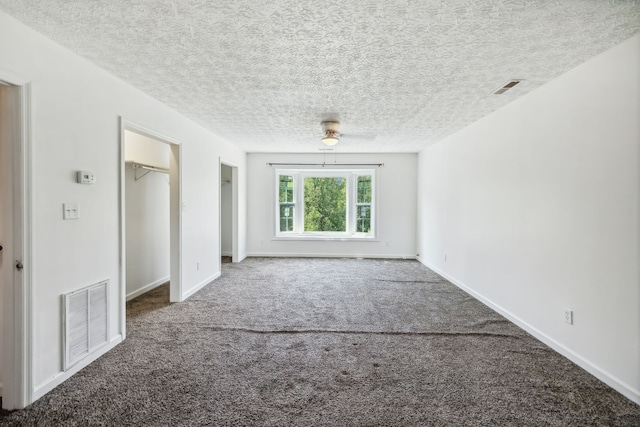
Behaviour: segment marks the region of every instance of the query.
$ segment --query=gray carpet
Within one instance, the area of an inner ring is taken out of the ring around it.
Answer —
[[[255,259],[236,264],[224,264],[222,276],[182,304],[169,304],[166,285],[128,303],[128,337],[126,341],[25,410],[2,414],[1,425],[132,425],[399,426],[425,425],[478,426],[640,426],[640,408],[526,333],[415,261],[323,259]]]

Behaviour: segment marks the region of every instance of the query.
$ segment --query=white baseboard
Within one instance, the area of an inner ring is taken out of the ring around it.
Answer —
[[[157,280],[147,285],[146,285],[139,289],[130,293],[126,297],[126,302],[137,297],[169,281],[171,277],[167,276],[167,277]]]
[[[182,301],[184,301],[208,284],[219,277],[220,277],[221,273],[222,272],[218,272],[213,275],[198,284],[193,288],[182,294]]]
[[[1,381],[0,384],[0,398],[3,394],[3,385]]]
[[[227,256],[232,257],[233,253],[232,255],[232,252],[221,252],[221,256]]]
[[[35,387],[31,398],[31,402],[34,402],[74,375],[82,369],[112,349],[117,345],[122,342],[122,335],[118,335],[112,339],[109,343],[98,350],[94,353],[89,355],[75,365],[67,371],[62,371],[52,377],[46,381]]]
[[[423,258],[419,257],[416,259],[427,267],[446,279],[459,288],[509,320],[557,352],[585,370],[635,403],[640,404],[640,391],[584,358],[565,346],[534,327],[515,315],[494,302],[478,293],[466,285],[426,262]]]
[[[237,260],[232,259],[233,264],[234,263],[238,263],[241,262],[247,258],[247,254],[245,253],[246,254],[239,255],[239,259]]]
[[[415,255],[378,254],[365,254],[343,253],[278,253],[266,252],[264,253],[255,252],[247,254],[247,257],[276,257],[299,258],[358,258],[381,259],[399,259],[414,260],[416,259]]]

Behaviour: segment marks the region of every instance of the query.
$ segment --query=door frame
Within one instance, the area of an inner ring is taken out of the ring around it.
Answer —
[[[230,167],[232,171],[232,177],[231,181],[232,191],[232,212],[231,216],[232,220],[232,262],[235,263],[240,262],[238,240],[238,172],[239,168],[238,165],[219,156],[218,172],[219,188],[218,211],[219,219],[219,249],[218,253],[222,255],[222,237],[221,233],[222,229],[222,193],[221,188],[222,184],[221,179],[221,169],[222,165]]]
[[[184,301],[182,287],[182,212],[183,208],[182,197],[182,147],[181,143],[160,133],[120,117],[119,190],[119,227],[120,237],[119,241],[120,251],[119,257],[120,277],[120,304],[121,302],[119,325],[123,339],[126,338],[126,269],[125,188],[125,130],[139,134],[169,145],[170,149],[170,302],[179,302]]]
[[[3,297],[2,324],[4,329],[2,347],[3,354],[2,361],[2,405],[4,409],[21,409],[32,403],[33,395],[32,370],[32,329],[33,325],[32,314],[32,277],[33,273],[32,236],[33,219],[32,214],[33,197],[32,184],[32,97],[30,80],[0,66],[0,80],[16,90],[13,104],[15,108],[12,122],[12,127],[15,135],[11,149],[13,168],[11,175],[11,199],[13,214],[13,223],[12,250],[2,255],[10,260],[11,264],[21,262],[24,267],[20,270],[13,268],[13,282],[3,284]]]

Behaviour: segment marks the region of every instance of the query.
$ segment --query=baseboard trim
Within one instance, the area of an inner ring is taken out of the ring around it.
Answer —
[[[220,277],[221,276],[221,272],[220,271],[201,282],[193,288],[184,293],[183,296],[182,301],[184,301],[200,290],[214,280]]]
[[[142,287],[139,289],[130,293],[126,297],[126,302],[137,297],[169,281],[171,277],[167,276]]]
[[[247,254],[246,253],[242,255],[239,255],[239,259],[237,260],[232,259],[233,264],[234,263],[238,263],[241,262],[247,258]]]
[[[233,253],[231,252],[221,252],[221,256],[227,256],[232,257]]]
[[[421,257],[417,257],[417,260],[427,267],[446,279],[459,288],[509,320],[560,354],[585,370],[635,403],[640,404],[640,391],[589,361],[520,318],[472,289],[468,286],[440,270],[429,263]]]
[[[67,371],[62,371],[53,376],[48,380],[35,387],[31,397],[31,402],[34,402],[42,397],[97,359],[112,349],[117,345],[122,342],[122,336],[120,334],[115,337],[106,345],[101,348],[94,353],[87,356]]]
[[[383,254],[364,254],[342,253],[263,253],[256,252],[252,253],[248,253],[246,257],[271,257],[278,258],[276,257],[299,258],[352,258],[356,259],[358,258],[381,259],[399,259],[414,260],[416,259],[415,255],[405,255]]]
[[[4,383],[0,382],[0,397],[4,396],[3,395],[3,384]]]

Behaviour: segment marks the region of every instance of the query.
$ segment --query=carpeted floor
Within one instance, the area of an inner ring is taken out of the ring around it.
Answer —
[[[239,264],[224,264],[222,276],[182,304],[169,304],[166,285],[128,303],[127,340],[25,410],[2,415],[1,425],[146,425],[385,426],[440,425],[463,426],[640,426],[640,408],[526,333],[415,261],[332,259],[270,259],[250,258]]]

